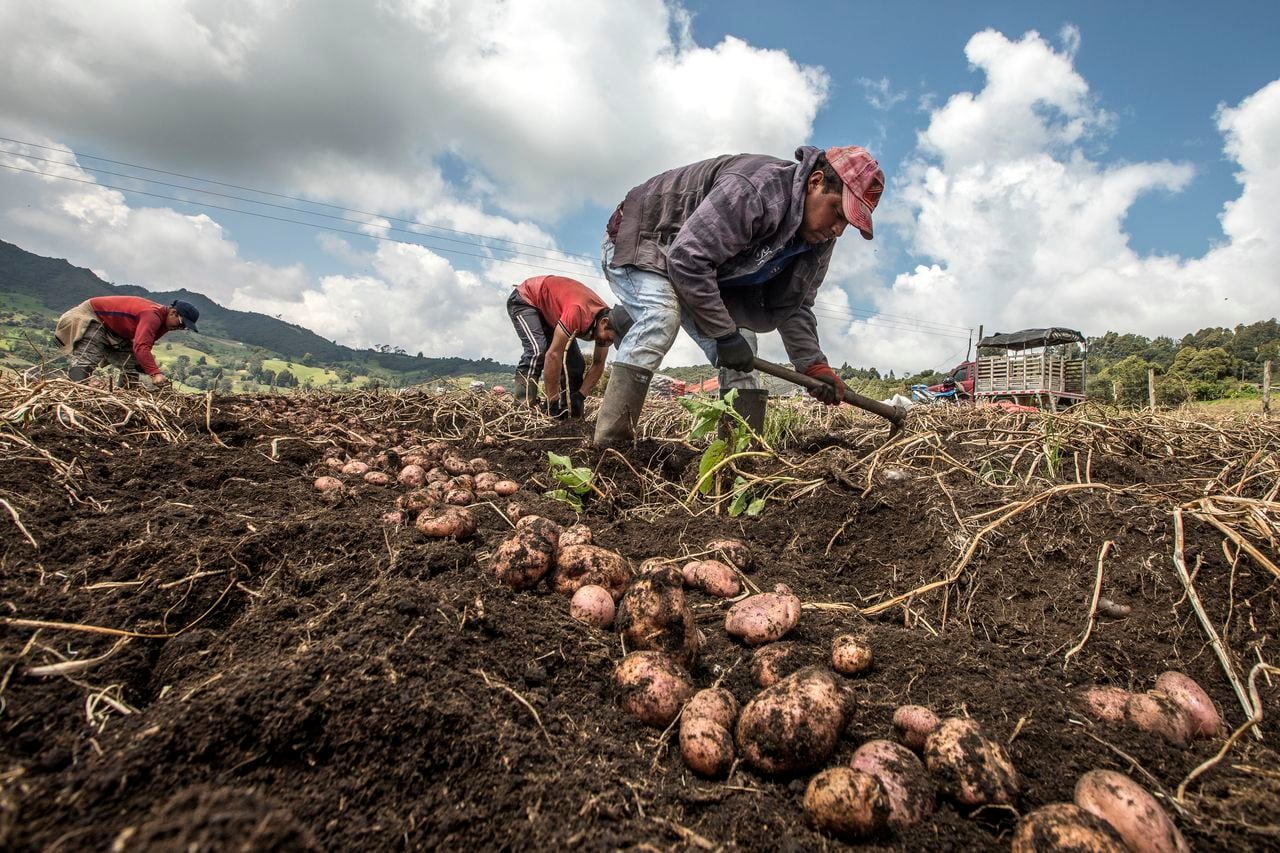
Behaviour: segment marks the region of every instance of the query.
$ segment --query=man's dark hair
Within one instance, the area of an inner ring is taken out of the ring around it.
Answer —
[[[598,310],[594,316],[590,329],[589,340],[595,340],[599,325],[599,321],[603,318],[608,318],[610,315],[610,309],[606,307]]]
[[[824,178],[824,193],[839,193],[843,191],[844,183],[834,168],[828,161],[824,153],[819,153],[816,160],[812,171],[822,171]]]

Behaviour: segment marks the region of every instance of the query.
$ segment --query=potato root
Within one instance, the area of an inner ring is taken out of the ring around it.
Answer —
[[[1019,778],[1002,745],[985,737],[978,723],[970,718],[947,718],[927,738],[925,748],[926,765],[937,781],[942,792],[964,806],[1010,805],[1019,792]]]
[[[919,754],[924,750],[927,738],[938,726],[940,722],[936,714],[928,708],[917,705],[904,705],[895,710],[892,721],[898,740],[905,746]]]
[[[626,589],[619,604],[616,622],[626,648],[640,650],[653,650],[665,652],[685,666],[691,666],[701,646],[693,616],[685,601],[680,572],[673,566],[641,576]],[[564,555],[574,550],[593,546],[571,546],[561,551],[559,562],[563,565]]]
[[[1101,819],[1113,828],[1132,853],[1187,853],[1190,848],[1172,820],[1158,802],[1147,790],[1124,774],[1109,770],[1094,770],[1086,773],[1077,781],[1074,798],[1077,806]]]
[[[1011,853],[1047,853],[1051,851],[1071,851],[1075,853],[1127,853],[1127,849],[1113,829],[1102,820],[1073,804],[1054,803],[1035,810],[1019,820],[1011,845]]]
[[[931,815],[934,809],[936,796],[934,784],[919,758],[907,748],[887,740],[872,740],[862,744],[855,752],[848,766],[874,776],[885,790],[889,804],[888,824],[893,828],[899,830],[915,825]]]
[[[835,675],[822,667],[806,667],[762,691],[746,705],[739,717],[736,729],[736,741],[742,758],[755,770],[769,774],[794,773],[820,766],[830,757],[852,709],[852,696],[838,683]]]
[[[805,812],[818,829],[851,838],[860,838],[875,834],[887,825],[889,810],[888,797],[880,782],[868,773],[846,767],[831,767],[814,776],[807,786],[803,801]]]
[[[720,598],[731,598],[737,596],[741,590],[741,584],[737,573],[728,565],[717,560],[700,560],[687,563],[682,570],[683,579],[686,586]]]
[[[556,558],[556,568],[552,578],[552,584],[555,591],[565,595],[570,595],[583,585],[594,584],[608,589],[617,602],[631,582],[631,570],[625,558],[615,552],[593,545],[571,545],[559,551]]]
[[[573,595],[570,605],[570,613],[573,618],[599,628],[606,628],[613,622],[615,615],[615,603],[609,591],[597,585],[583,585]]]
[[[730,635],[742,639],[747,645],[758,645],[779,640],[798,625],[800,614],[800,601],[786,585],[778,584],[773,593],[763,593],[751,596],[735,604],[726,614],[725,623],[726,630]]]
[[[832,666],[835,671],[845,675],[855,675],[863,673],[872,667],[873,656],[871,648],[859,638],[853,635],[846,634],[834,637],[831,659]]]
[[[665,727],[675,720],[683,705],[694,693],[691,676],[680,664],[667,655],[654,651],[638,651],[627,655],[615,668],[615,684],[619,691],[618,700],[623,710],[637,717],[645,724],[656,727]]]
[[[1167,671],[1158,676],[1155,683],[1155,689],[1163,693],[1184,710],[1190,720],[1192,736],[1202,738],[1213,738],[1222,734],[1223,725],[1221,716],[1214,702],[1194,679],[1178,671]]]

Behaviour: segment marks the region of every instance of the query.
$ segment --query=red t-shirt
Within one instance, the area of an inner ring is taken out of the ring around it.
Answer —
[[[518,294],[526,302],[535,307],[549,324],[561,327],[570,338],[589,339],[596,315],[607,306],[593,291],[578,281],[565,277],[550,275],[529,278],[517,287]]]
[[[165,322],[169,309],[142,297],[128,296],[103,296],[89,299],[90,304],[101,323],[112,333],[131,342],[135,358],[144,372],[155,377],[160,371],[152,354],[152,346],[155,340],[164,335],[168,330]]]

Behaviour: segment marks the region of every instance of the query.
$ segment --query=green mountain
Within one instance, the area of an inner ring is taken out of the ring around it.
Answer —
[[[243,345],[251,351],[264,351],[258,360],[275,356],[287,363],[300,362],[308,366],[326,366],[347,374],[381,377],[396,384],[409,384],[444,377],[479,376],[510,376],[515,367],[484,359],[418,357],[401,352],[351,348],[330,341],[301,326],[259,313],[227,309],[203,295],[183,289],[171,291],[150,291],[142,287],[107,283],[89,270],[73,266],[65,260],[41,257],[0,239],[0,294],[9,294],[6,306],[11,310],[38,306],[56,315],[93,296],[118,294],[142,296],[164,304],[180,298],[199,308],[201,335],[184,336],[184,346],[208,353],[214,338]]]

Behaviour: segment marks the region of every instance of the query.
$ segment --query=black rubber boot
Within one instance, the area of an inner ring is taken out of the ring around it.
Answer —
[[[593,443],[598,448],[619,447],[634,442],[635,427],[641,412],[653,374],[648,370],[616,362],[612,367],[597,420]]]
[[[763,435],[768,396],[768,391],[764,389],[737,389],[737,394],[734,401],[733,408],[758,435]],[[722,419],[718,433],[719,437],[728,440],[730,433],[728,418]],[[721,388],[720,395],[722,399],[729,391]]]
[[[512,390],[514,399],[517,404],[526,404],[532,407],[537,407],[539,398],[537,380],[530,375],[517,372]]]
[[[89,378],[90,372],[88,368],[81,366],[71,366],[68,371],[69,380],[76,382],[84,382]]]

